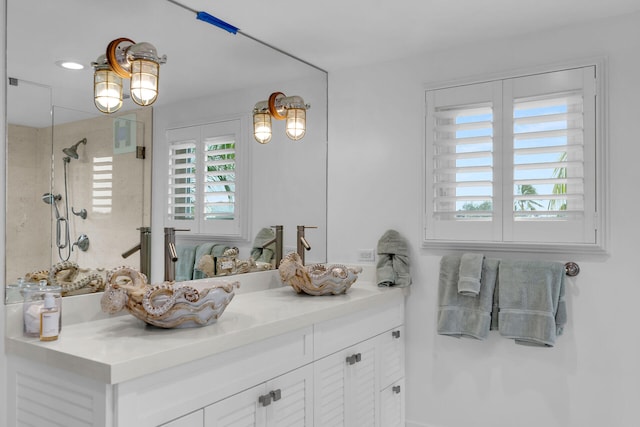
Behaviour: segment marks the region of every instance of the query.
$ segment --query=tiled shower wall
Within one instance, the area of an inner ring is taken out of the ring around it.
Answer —
[[[78,146],[79,159],[71,159],[67,165],[67,189],[69,208],[68,218],[70,234],[70,246],[83,233],[90,238],[90,247],[85,253],[74,247],[69,259],[85,269],[110,268],[122,265],[139,266],[139,252],[123,260],[121,254],[139,243],[139,226],[150,226],[151,132],[152,109],[148,108],[112,116],[103,116],[53,126],[53,150],[51,143],[51,129],[35,129],[18,126],[9,126],[8,161],[7,256],[7,278],[8,283],[32,271],[46,269],[61,260],[56,245],[55,214],[42,200],[42,194],[49,192],[62,195],[58,208],[62,216],[66,216],[63,148],[69,147],[84,137],[88,142]],[[121,152],[123,131],[113,130],[116,117],[129,118],[136,122],[129,143],[132,151]],[[135,146],[145,146],[146,159],[137,159]],[[72,208],[77,212],[87,209],[87,219],[72,214]],[[62,255],[66,258],[69,249],[62,249]]]

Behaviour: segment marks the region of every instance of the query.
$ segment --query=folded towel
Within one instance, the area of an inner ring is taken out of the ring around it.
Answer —
[[[448,255],[441,258],[440,266],[439,284],[438,293],[438,323],[437,330],[439,334],[460,338],[461,337],[485,339],[488,335],[490,329],[494,290],[498,275],[499,259],[483,259],[479,293],[477,297],[458,293],[459,272],[462,258],[458,255]]]
[[[175,281],[181,281],[192,280],[193,278],[195,259],[196,248],[193,246],[186,246],[176,245],[176,251],[178,258],[177,262],[175,264]]]
[[[379,240],[377,247],[378,259],[376,272],[378,286],[385,286],[408,287],[412,282],[410,271],[409,247],[407,242],[396,230],[387,230]]]
[[[498,327],[502,336],[515,339],[518,344],[552,347],[555,343],[556,337],[562,334],[566,319],[566,305],[564,297],[565,277],[565,269],[563,263],[538,261],[502,261],[499,273],[499,306]]]
[[[458,292],[463,295],[476,296],[480,293],[480,282],[482,270],[484,255],[477,253],[466,253],[462,255],[460,265],[458,285]]]
[[[265,244],[275,239],[275,232],[270,228],[262,228],[256,235],[251,252],[251,258],[255,261],[265,262],[270,263],[274,257],[275,253],[275,241],[264,248]]]

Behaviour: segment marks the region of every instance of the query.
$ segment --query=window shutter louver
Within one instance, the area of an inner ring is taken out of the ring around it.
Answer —
[[[235,149],[235,141],[233,136],[227,136],[215,138],[206,138],[204,144],[205,148],[204,179],[204,201],[203,212],[205,221],[211,220],[230,219],[234,219],[235,215],[235,191],[236,187],[235,176],[235,168],[236,164],[235,159],[236,154]]]
[[[457,108],[437,108],[435,113],[434,168],[434,215],[441,220],[480,220],[491,219],[493,202],[493,131],[492,127],[493,115],[491,106],[472,106]]]
[[[569,93],[564,95],[538,99],[514,99],[513,120],[513,168],[514,172],[513,213],[515,220],[565,220],[584,216],[583,118],[582,113],[583,102],[581,93]]]
[[[196,165],[196,141],[185,141],[170,143],[168,183],[168,219],[171,221],[195,221],[197,172]]]

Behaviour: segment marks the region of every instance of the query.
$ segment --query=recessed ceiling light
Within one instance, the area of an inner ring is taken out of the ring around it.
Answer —
[[[77,62],[69,60],[59,60],[61,61],[56,61],[56,65],[57,65],[63,68],[71,70],[80,70],[84,68],[84,65],[81,64]]]

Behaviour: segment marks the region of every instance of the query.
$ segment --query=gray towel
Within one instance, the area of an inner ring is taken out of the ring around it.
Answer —
[[[448,255],[441,258],[438,294],[438,323],[437,330],[439,334],[460,338],[461,337],[485,339],[488,335],[490,329],[494,290],[498,275],[499,259],[484,259],[482,266],[479,295],[475,296],[463,295],[458,292],[458,286],[461,257],[457,255]]]
[[[538,261],[502,261],[500,266],[499,279],[500,283],[498,301],[499,305],[498,328],[501,334],[506,337],[515,339],[517,344],[552,347],[555,343],[556,337],[562,334],[567,318],[564,295],[565,279],[565,269],[563,263]]]
[[[385,286],[408,287],[412,282],[410,271],[409,247],[407,242],[396,230],[387,230],[379,240],[377,247],[378,259],[376,272],[378,286]]]
[[[480,282],[482,270],[484,255],[477,253],[466,253],[462,255],[460,265],[458,285],[458,292],[463,295],[476,296],[480,293]]]
[[[274,257],[275,253],[275,241],[263,248],[264,245],[270,241],[275,239],[275,232],[270,228],[262,228],[256,235],[251,252],[251,258],[256,261],[265,262],[270,263]]]
[[[175,264],[175,281],[183,281],[192,280],[193,278],[196,248],[193,246],[186,246],[176,245],[176,250],[178,258],[177,262]]]

